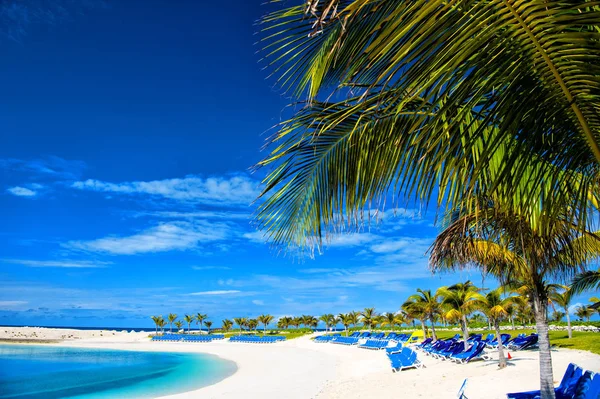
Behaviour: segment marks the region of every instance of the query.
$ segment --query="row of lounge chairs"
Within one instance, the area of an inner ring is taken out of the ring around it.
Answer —
[[[600,374],[584,369],[572,363],[568,366],[559,386],[555,388],[555,393],[556,399],[565,399],[569,398],[586,399],[597,399],[600,395]],[[536,399],[540,397],[540,390],[534,391],[507,394],[507,399]]]
[[[224,339],[224,335],[222,334],[197,335],[187,334],[165,334],[161,335],[156,335],[152,337],[151,341],[174,342],[210,342],[214,340]]]
[[[456,337],[445,340],[439,340],[434,342],[429,338],[416,347],[421,350],[426,354],[438,359],[445,360],[450,360],[459,363],[464,364],[474,360],[482,359],[483,352],[487,344],[477,339],[476,338],[467,342],[469,345],[465,351],[465,345],[463,341],[459,340]]]
[[[382,349],[388,346],[389,342],[393,340],[396,341],[405,342],[409,339],[409,335],[391,332],[386,337],[385,333],[355,332],[348,337],[344,337],[337,333],[332,335],[325,335],[319,336],[314,339],[314,343],[333,343],[345,345],[358,345],[358,347],[368,349]]]
[[[230,337],[229,342],[256,343],[263,344],[268,343],[273,343],[286,340],[286,337],[282,336],[266,336],[244,335],[240,335],[238,336],[234,336]]]

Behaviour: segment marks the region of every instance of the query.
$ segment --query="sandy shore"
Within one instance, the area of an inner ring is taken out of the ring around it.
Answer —
[[[468,377],[467,396],[482,399],[496,399],[505,398],[506,393],[535,389],[538,385],[538,356],[537,351],[511,352],[513,359],[505,370],[497,370],[496,361],[476,362],[465,365],[458,365],[419,354],[426,368],[392,373],[385,355],[382,351],[373,351],[333,344],[315,344],[307,336],[281,343],[264,345],[235,343],[220,341],[209,343],[174,343],[150,342],[146,333],[84,331],[74,330],[30,329],[19,328],[10,332],[4,326],[0,331],[0,338],[29,338],[35,331],[35,338],[52,340],[63,335],[68,337],[60,345],[151,351],[195,352],[212,354],[235,362],[239,368],[236,373],[214,385],[177,395],[168,398],[290,398],[407,398],[454,398],[464,379]],[[600,356],[587,352],[557,348],[553,353],[553,362],[557,383],[569,362],[575,362],[585,368],[600,371]]]

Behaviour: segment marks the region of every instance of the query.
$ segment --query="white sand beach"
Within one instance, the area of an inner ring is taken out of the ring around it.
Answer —
[[[535,389],[538,385],[538,355],[536,351],[511,352],[512,359],[506,369],[498,370],[495,361],[484,362],[480,361],[464,365],[438,360],[419,354],[425,368],[408,370],[392,374],[387,358],[382,351],[374,351],[333,344],[315,344],[308,336],[274,344],[250,344],[219,341],[208,343],[184,343],[150,342],[147,333],[110,332],[32,328],[14,328],[2,327],[0,331],[0,339],[35,336],[39,339],[59,339],[65,334],[68,338],[57,345],[150,351],[165,351],[213,354],[235,362],[238,368],[237,372],[216,384],[193,391],[171,396],[169,398],[317,398],[454,398],[464,379],[468,377],[467,396],[480,399],[496,399],[505,398],[506,393]],[[554,373],[557,384],[569,362],[574,362],[585,368],[600,371],[600,356],[588,352],[556,348],[553,352]]]

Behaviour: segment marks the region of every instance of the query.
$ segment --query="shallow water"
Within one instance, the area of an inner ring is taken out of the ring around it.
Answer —
[[[210,355],[156,352],[126,351],[48,346],[18,345],[0,345],[0,398],[43,398],[47,399],[62,398],[92,399],[109,398],[150,398],[189,391],[218,382],[235,372],[236,367],[234,363]]]

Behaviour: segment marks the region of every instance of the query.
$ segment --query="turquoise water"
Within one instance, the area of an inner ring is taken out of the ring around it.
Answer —
[[[0,398],[14,398],[23,399],[42,398],[46,399],[63,398],[91,399],[112,398],[148,398],[185,392],[218,382],[236,371],[235,363],[209,355],[159,352],[147,352],[23,345],[0,345]]]

